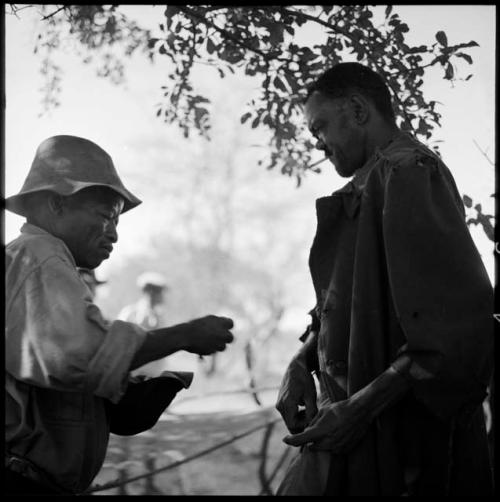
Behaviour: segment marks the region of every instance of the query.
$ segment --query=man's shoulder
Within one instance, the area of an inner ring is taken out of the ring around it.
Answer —
[[[444,165],[437,154],[418,140],[408,134],[402,133],[399,137],[392,142],[387,148],[380,152],[381,157],[392,167],[401,167],[405,168],[412,167],[416,167],[426,165]]]
[[[6,250],[7,257],[13,260],[18,258],[22,258],[27,266],[29,263],[25,260],[30,260],[34,263],[39,263],[44,261],[48,258],[57,254],[58,245],[54,243],[54,240],[43,234],[37,234],[23,233],[6,245]]]
[[[26,277],[34,270],[51,261],[64,262],[71,266],[71,260],[66,256],[67,252],[62,242],[49,234],[27,233],[23,233],[6,245],[5,251],[6,259],[6,275],[13,279],[12,274],[16,275],[16,280],[21,279],[21,276]]]

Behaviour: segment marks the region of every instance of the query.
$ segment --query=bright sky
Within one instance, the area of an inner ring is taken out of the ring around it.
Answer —
[[[40,92],[39,60],[33,53],[35,31],[32,23],[36,17],[28,8],[20,13],[20,20],[6,15],[6,155],[5,190],[7,196],[18,192],[29,169],[37,146],[43,139],[56,134],[73,134],[93,139],[111,154],[129,188],[138,189],[128,180],[144,163],[160,157],[169,158],[169,147],[199,148],[199,141],[185,142],[175,128],[168,127],[155,117],[154,108],[160,97],[159,87],[165,75],[165,69],[134,60],[129,68],[127,87],[117,87],[93,76],[93,70],[69,55],[59,58],[64,68],[62,106],[47,116],[40,117]],[[475,40],[480,46],[469,50],[475,63],[469,68],[465,60],[459,68],[462,76],[473,73],[473,78],[467,82],[459,82],[453,87],[441,78],[441,71],[430,72],[425,84],[427,96],[442,103],[442,128],[436,132],[436,138],[444,140],[441,149],[444,160],[454,175],[460,191],[471,196],[475,202],[481,202],[486,212],[493,213],[494,169],[475,145],[475,140],[491,159],[495,158],[494,123],[495,111],[495,5],[418,5],[414,6],[396,6],[395,10],[411,29],[405,38],[412,44],[433,43],[436,31],[446,31],[450,44]],[[321,175],[307,177],[302,188],[296,190],[294,180],[271,173],[277,196],[296,197],[298,208],[314,222],[314,199],[330,193],[344,183],[327,165]],[[135,251],[155,229],[154,205],[148,190],[142,184],[137,195],[146,202],[121,220],[122,234],[113,259]],[[487,240],[480,228],[474,226],[471,231],[493,281],[493,244]],[[6,212],[6,242],[15,237],[22,222],[19,217]],[[155,10],[150,6],[140,5],[127,7],[145,20],[155,19]],[[207,76],[201,86],[218,88],[218,92],[226,92],[224,86],[230,82]],[[240,84],[251,93],[252,85],[247,82]],[[306,248],[310,245],[312,234],[304,238]],[[241,116],[241,109],[234,109],[235,117]],[[255,165],[253,169],[263,169]]]

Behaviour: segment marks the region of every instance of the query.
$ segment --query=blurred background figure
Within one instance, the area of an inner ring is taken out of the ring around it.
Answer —
[[[165,299],[165,293],[168,289],[166,283],[165,277],[159,272],[145,272],[138,277],[137,281],[137,285],[141,292],[141,298],[136,302],[123,308],[119,314],[119,319],[138,324],[146,330],[155,329],[166,324],[164,307]]]
[[[78,270],[82,278],[87,285],[90,291],[93,301],[96,296],[96,291],[97,287],[101,285],[106,283],[106,281],[102,281],[97,278],[94,270],[89,269],[85,268],[79,268]]]
[[[141,296],[138,301],[123,308],[118,315],[118,319],[138,324],[142,327],[147,330],[157,329],[158,327],[167,325],[165,311],[165,293],[168,289],[164,275],[160,273],[152,271],[148,271],[139,275],[136,283],[141,292]],[[135,370],[132,374],[140,374],[150,376],[158,376],[158,374],[167,369],[167,364],[166,357],[149,363]]]

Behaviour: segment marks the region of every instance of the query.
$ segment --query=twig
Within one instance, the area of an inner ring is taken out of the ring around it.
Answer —
[[[261,461],[259,467],[259,477],[261,484],[262,488],[261,493],[263,492],[267,495],[273,495],[270,488],[269,481],[266,477],[266,470],[267,456],[270,440],[275,423],[271,423],[268,424],[264,434],[260,453]]]
[[[270,390],[276,390],[280,387],[274,386],[266,386],[268,387],[252,388],[250,389],[246,388],[234,389],[223,391],[208,392],[203,394],[197,394],[179,398],[174,401],[173,405],[190,400],[223,395],[232,394],[244,393],[248,393],[252,394],[256,392],[260,392]]]
[[[205,24],[213,28],[220,33],[226,38],[232,41],[236,44],[242,47],[252,51],[262,56],[267,60],[269,57],[267,54],[243,42],[242,40],[228,32],[225,29],[221,28],[208,19],[187,7],[178,6],[179,10],[188,16],[196,18]]]
[[[124,481],[115,481],[104,484],[91,487],[82,494],[83,495],[118,487],[125,484],[157,474],[157,473],[172,469],[186,463],[205,455],[234,442],[263,428],[278,422],[282,418],[280,417],[254,427],[242,433],[232,436],[229,439],[185,458],[149,472],[129,478]]]
[[[22,7],[16,7],[16,4],[9,4],[11,11],[12,12],[6,12],[6,14],[11,15],[15,15],[19,20],[19,16],[17,14],[18,12],[27,8],[31,8],[35,6],[31,5],[26,5]]]
[[[275,467],[272,472],[267,481],[268,481],[269,486],[270,486],[276,475],[286,459],[293,450],[292,447],[288,446],[284,451],[279,460],[276,462]],[[259,493],[260,496],[264,495],[264,490]]]
[[[54,16],[59,12],[67,8],[64,5],[52,13],[42,18],[42,21],[46,20]]]
[[[474,138],[473,141],[476,146],[481,153],[487,160],[490,164],[490,165],[495,166],[495,164],[488,156],[485,151],[483,151]]]

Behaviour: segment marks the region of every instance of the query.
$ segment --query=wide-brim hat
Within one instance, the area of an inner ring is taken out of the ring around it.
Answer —
[[[165,277],[161,273],[152,271],[146,271],[138,276],[136,284],[139,288],[143,289],[148,286],[155,287],[161,289],[168,289]]]
[[[49,138],[42,142],[38,148],[29,172],[19,194],[5,198],[6,209],[22,216],[26,216],[26,202],[29,195],[41,191],[52,191],[64,196],[72,195],[81,190],[93,186],[99,186],[108,187],[123,197],[124,201],[123,213],[139,205],[142,201],[126,189],[118,175],[110,155],[90,140],[70,135],[57,135]]]

